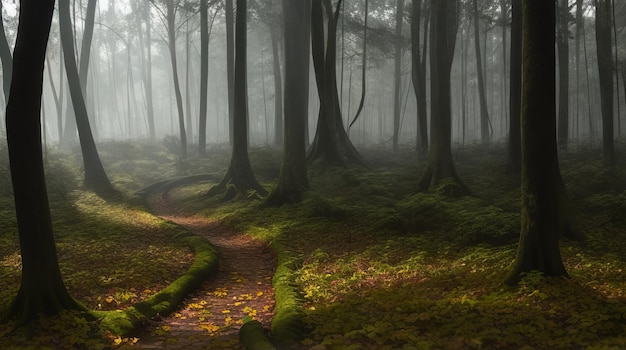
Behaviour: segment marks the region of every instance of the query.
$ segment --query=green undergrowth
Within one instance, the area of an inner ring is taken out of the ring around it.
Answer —
[[[50,150],[46,157],[46,177],[55,237],[61,272],[68,290],[90,310],[94,310],[96,317],[73,312],[64,313],[57,317],[44,317],[25,328],[13,332],[12,323],[0,324],[1,348],[66,349],[91,349],[108,348],[123,341],[116,335],[125,333],[140,325],[143,319],[170,312],[194,286],[216,267],[217,252],[203,239],[191,235],[185,230],[150,214],[133,197],[123,197],[107,202],[91,192],[80,189],[81,175],[75,158]],[[21,271],[21,261],[6,149],[2,148],[0,162],[0,242],[0,315],[4,312],[17,292]],[[110,167],[114,169],[110,174],[116,187],[127,193],[143,184],[138,181],[125,183],[118,180],[128,175],[121,167]],[[112,144],[113,149],[103,147],[120,158],[129,146]],[[156,154],[150,161],[166,163],[170,158]],[[150,175],[144,163],[137,168]],[[104,151],[105,161],[112,161]],[[141,151],[135,157],[144,156]]]
[[[445,180],[429,192],[417,192],[417,183],[423,163],[385,163],[385,167],[359,168],[312,169],[311,191],[304,195],[302,204],[267,207],[262,201],[240,201],[216,204],[201,197],[206,187],[198,186],[186,190],[193,208],[207,208],[203,212],[271,244],[282,254],[285,261],[294,262],[286,273],[279,267],[278,274],[288,276],[295,303],[285,308],[302,317],[300,346],[309,347],[320,345],[330,349],[375,349],[562,348],[601,348],[618,349],[626,346],[626,283],[622,276],[625,269],[626,231],[623,212],[626,186],[623,164],[608,172],[599,160],[581,165],[574,152],[563,156],[563,176],[577,213],[577,222],[589,238],[584,242],[562,241],[562,256],[572,279],[549,279],[532,272],[516,287],[503,286],[504,277],[515,255],[519,230],[520,192],[517,179],[504,174],[505,149],[495,147],[458,150],[456,156],[460,176],[472,191],[472,196],[458,197],[455,183]],[[374,151],[372,159],[390,159],[381,151]]]

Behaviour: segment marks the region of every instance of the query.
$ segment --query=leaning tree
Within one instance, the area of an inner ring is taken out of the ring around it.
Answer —
[[[6,115],[7,138],[22,261],[22,276],[19,290],[8,311],[6,319],[17,320],[18,325],[33,320],[41,313],[52,315],[66,309],[84,309],[81,305],[70,296],[63,282],[59,268],[53,232],[44,174],[41,135],[41,102],[45,54],[54,7],[54,0],[21,0],[18,33],[14,53],[13,75]]]

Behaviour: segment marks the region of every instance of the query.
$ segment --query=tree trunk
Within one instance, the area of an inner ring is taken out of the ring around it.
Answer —
[[[395,70],[394,75],[394,103],[393,120],[394,124],[393,143],[393,147],[394,153],[398,151],[399,136],[400,128],[401,90],[401,82],[402,74],[401,70],[402,66],[402,29],[404,13],[404,0],[397,0],[395,39],[395,61],[394,66]]]
[[[415,95],[417,102],[417,136],[416,149],[420,150],[424,152],[428,149],[428,134],[426,88],[426,72],[423,68],[424,66],[422,62],[427,60],[422,60],[426,53],[420,53],[420,34],[421,30],[422,4],[422,0],[412,0],[411,44],[412,64],[412,79]],[[425,31],[427,31],[427,24],[425,24]],[[427,38],[425,35],[424,39],[425,43]]]
[[[142,70],[144,81],[144,87],[146,96],[147,114],[149,129],[149,135],[151,140],[154,140],[156,136],[154,116],[154,108],[152,88],[152,55],[151,44],[152,46],[151,37],[151,26],[150,13],[148,8],[144,7],[143,12],[143,18],[146,25],[146,60]],[[143,55],[143,45],[142,47],[142,57]]]
[[[318,90],[318,94],[320,98],[320,110],[315,138],[307,156],[307,162],[312,163],[319,159],[328,164],[344,165],[348,162],[364,165],[365,163],[356,150],[349,139],[343,124],[339,102],[336,74],[336,35],[339,11],[342,0],[337,3],[337,10],[333,12],[331,0],[312,0],[312,19],[311,25],[312,37],[312,53]],[[327,28],[327,37],[324,36],[323,7],[326,8],[328,20]],[[326,48],[323,47],[326,41]]]
[[[9,92],[11,84],[11,80],[13,67],[13,59],[9,45],[6,37],[3,18],[0,18],[0,57],[2,65],[3,89],[5,101],[9,101]],[[0,0],[0,15],[3,10],[2,6],[2,2]]]
[[[522,187],[521,234],[516,259],[506,281],[509,284],[516,284],[521,273],[536,270],[548,276],[568,276],[561,259],[558,242],[560,234],[563,230],[560,206],[562,202],[561,197],[565,192],[560,190],[562,184],[558,162],[556,138],[556,109],[555,100],[556,94],[555,71],[555,7],[553,2],[543,2],[531,0],[523,0],[523,80],[522,141]]]
[[[613,90],[613,79],[612,70],[614,66],[612,51],[611,30],[611,0],[595,0],[596,12],[596,32],[597,54],[600,86],[601,104],[602,113],[603,145],[604,160],[607,165],[613,166],[615,162],[614,147],[614,139]]]
[[[580,91],[579,93],[580,85],[580,41],[582,26],[584,25],[583,18],[582,4],[582,0],[576,0],[576,18],[575,41],[575,48],[576,82],[576,97],[575,95],[576,107],[575,117],[576,123],[576,129],[577,143],[579,136],[580,108]]]
[[[249,160],[248,149],[248,112],[247,87],[247,0],[237,0],[236,23],[235,60],[234,93],[234,131],[233,147],[230,165],[227,173],[219,184],[211,188],[207,194],[214,195],[224,192],[224,199],[231,199],[238,193],[244,196],[250,189],[263,196],[268,193],[258,182],[254,174]]]
[[[233,0],[225,0],[225,18],[226,30],[227,52],[226,56],[227,64],[227,78],[228,100],[229,122],[229,141],[231,145],[233,145],[234,139],[234,71],[235,52],[234,23],[234,17]]]
[[[431,45],[430,58],[431,80],[431,113],[430,144],[428,162],[419,183],[420,188],[425,190],[437,185],[442,179],[452,178],[460,184],[460,194],[468,193],[467,189],[459,179],[453,162],[451,144],[451,92],[450,79],[458,21],[458,12],[457,2],[453,0],[431,0],[431,9],[432,13],[431,24]]]
[[[52,227],[44,174],[41,135],[41,104],[44,62],[46,49],[54,7],[54,0],[39,0],[35,1],[21,0],[18,33],[14,54],[15,60],[9,101],[7,107],[7,139],[19,234],[22,263],[22,274],[20,288],[8,311],[6,318],[16,320],[18,325],[22,325],[36,318],[41,313],[52,315],[66,309],[84,309],[68,293],[60,273]]]
[[[300,201],[302,193],[310,188],[307,176],[306,153],[304,139],[305,129],[308,113],[309,85],[309,72],[311,4],[311,0],[283,0],[285,51],[285,93],[284,97],[285,119],[285,135],[283,149],[283,159],[278,184],[268,198],[268,203],[278,205]]]
[[[200,73],[200,93],[199,124],[199,152],[202,156],[206,154],[207,109],[208,87],[208,55],[209,41],[208,18],[208,0],[200,0],[200,25],[201,41],[200,58],[201,62]]]
[[[84,183],[86,187],[93,190],[101,196],[109,195],[114,191],[102,165],[91,130],[87,111],[80,84],[80,80],[74,53],[74,46],[72,26],[70,15],[70,0],[59,0],[59,21],[61,36],[61,42],[64,52],[65,68],[67,76],[70,94],[75,113],[76,121],[85,171],[85,176]]]
[[[166,18],[167,20],[168,44],[170,59],[172,67],[173,79],[178,116],[179,131],[180,135],[181,155],[183,159],[187,159],[187,137],[185,127],[183,104],[177,65],[176,40],[176,24],[175,22],[176,12],[174,0],[166,0],[167,12]]]
[[[274,127],[274,146],[280,146],[283,142],[284,135],[283,110],[283,102],[282,79],[280,63],[279,46],[279,35],[276,29],[270,26],[270,31],[272,46],[273,67],[274,77],[274,118],[275,122]]]
[[[568,0],[558,0],[558,9],[556,18],[558,23],[557,36],[557,43],[559,72],[558,123],[558,145],[563,148],[567,148],[569,132],[569,13]]]
[[[511,48],[510,61],[510,101],[509,108],[510,118],[507,169],[509,173],[519,175],[521,170],[521,131],[520,127],[522,95],[522,0],[512,0]]]
[[[187,26],[185,40],[186,46],[185,55],[186,53],[185,76],[185,96],[186,124],[186,134],[189,138],[193,140],[194,135],[193,131],[192,112],[190,81],[191,56],[190,55],[190,36],[191,34],[189,30],[189,20],[187,20],[186,25]]]
[[[481,141],[484,143],[490,142],[491,138],[489,113],[488,111],[485,88],[485,74],[482,63],[482,57],[480,45],[480,23],[478,5],[478,0],[473,0],[474,12],[474,35],[476,56],[477,74],[479,93],[480,111]]]

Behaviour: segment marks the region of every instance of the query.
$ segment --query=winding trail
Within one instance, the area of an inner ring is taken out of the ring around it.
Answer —
[[[143,349],[241,349],[238,338],[238,332],[244,318],[252,318],[261,322],[265,327],[269,328],[273,315],[274,305],[274,291],[271,280],[275,270],[276,260],[272,251],[263,243],[214,221],[198,216],[187,216],[177,212],[175,202],[166,194],[157,194],[149,198],[150,209],[154,214],[183,226],[192,232],[209,240],[220,252],[220,265],[217,275],[203,283],[201,287],[188,296],[177,312],[150,324],[145,331],[138,335],[139,339],[133,347]]]

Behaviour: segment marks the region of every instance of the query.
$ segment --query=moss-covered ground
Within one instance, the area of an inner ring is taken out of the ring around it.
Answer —
[[[519,180],[504,173],[505,151],[503,146],[471,147],[454,150],[459,173],[473,195],[459,198],[457,184],[445,182],[428,193],[418,193],[417,184],[425,159],[408,150],[396,154],[375,148],[363,151],[372,168],[310,168],[311,188],[301,204],[273,208],[254,198],[225,203],[202,196],[211,185],[220,180],[228,163],[228,150],[213,150],[210,156],[181,162],[160,147],[137,144],[109,144],[101,147],[105,164],[118,188],[128,193],[158,180],[201,173],[213,175],[215,180],[187,186],[178,193],[183,204],[180,210],[223,219],[225,223],[271,244],[278,252],[280,268],[276,280],[285,293],[277,293],[276,313],[285,315],[275,331],[280,337],[297,341],[295,347],[308,348],[320,345],[330,349],[366,349],[577,348],[620,349],[626,347],[626,260],[626,167],[623,158],[613,170],[603,166],[600,152],[575,147],[561,155],[561,168],[566,186],[576,210],[578,227],[588,238],[581,242],[562,240],[562,256],[572,279],[550,279],[531,272],[514,288],[501,283],[515,254],[519,225]],[[173,228],[149,215],[129,196],[118,204],[107,203],[79,188],[79,172],[74,159],[50,153],[48,163],[51,198],[62,270],[72,294],[93,309],[125,307],[176,278],[193,261],[188,248],[171,238]],[[0,251],[2,273],[0,306],[6,304],[18,285],[19,259],[9,180],[2,187]],[[258,178],[269,189],[275,183],[280,163],[280,152],[254,148],[250,156]],[[86,338],[100,337],[90,323],[83,327]]]

